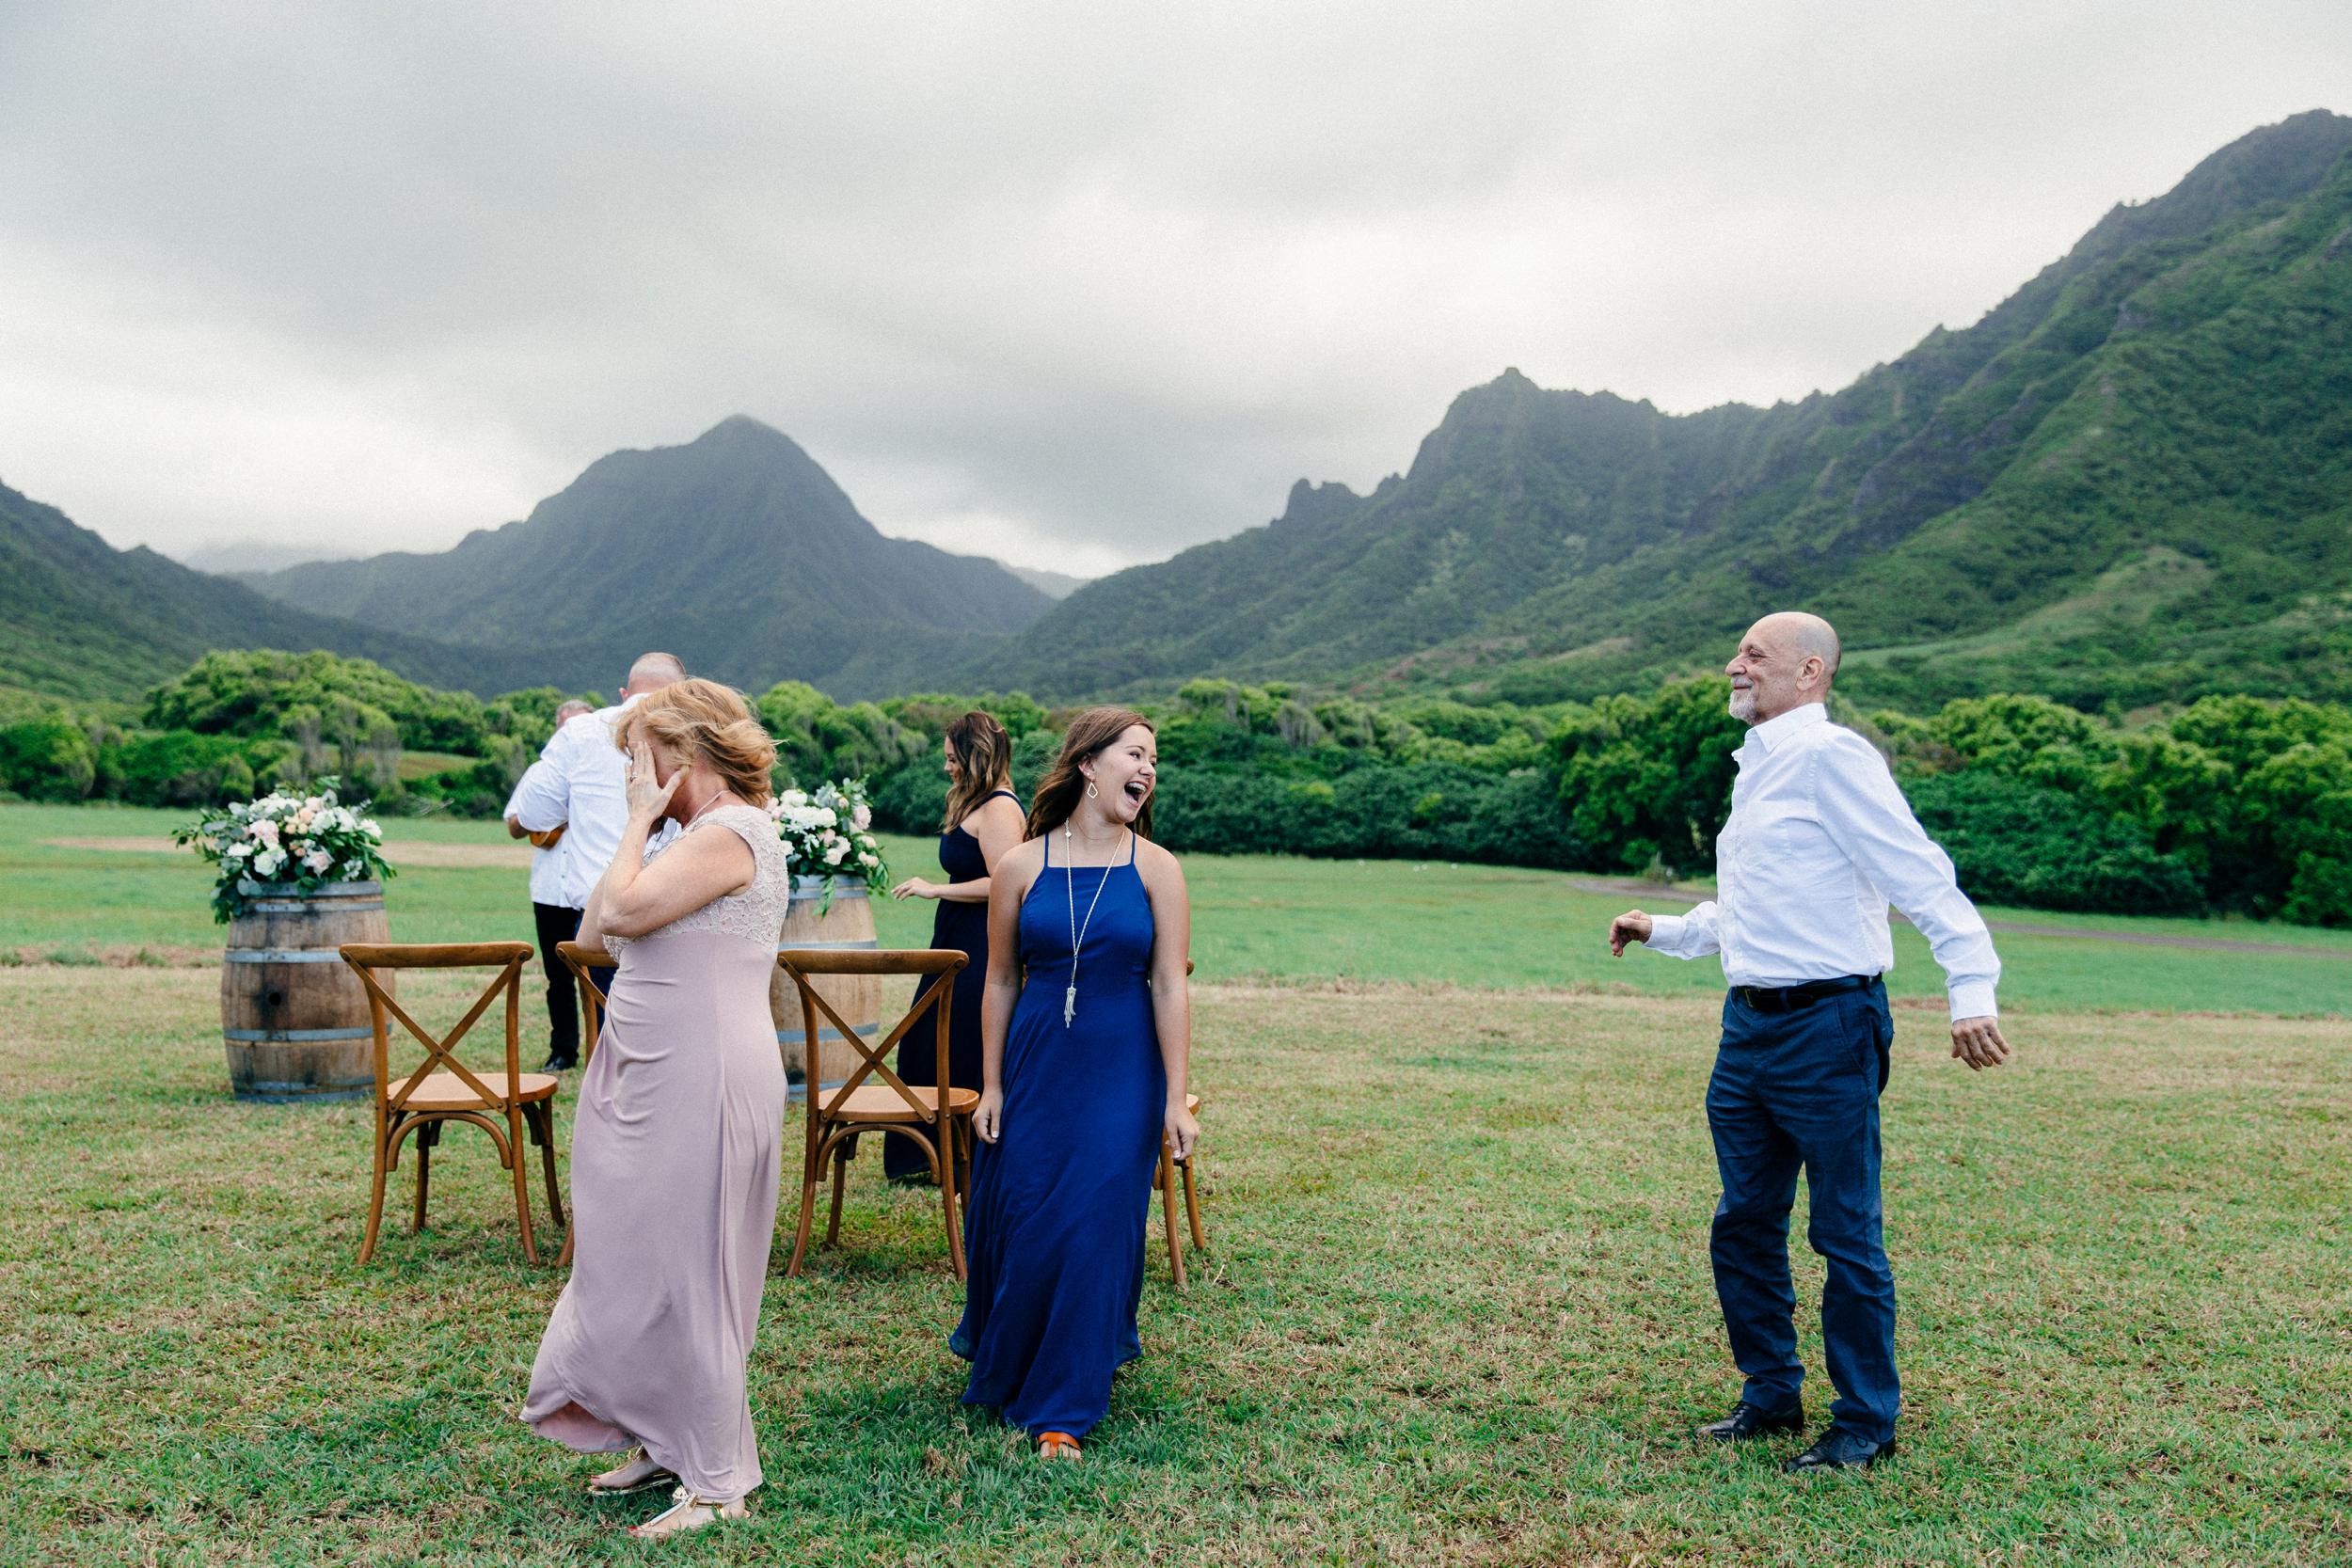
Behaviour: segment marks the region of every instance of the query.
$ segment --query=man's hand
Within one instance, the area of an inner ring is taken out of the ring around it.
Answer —
[[[1653,933],[1652,918],[1640,911],[1631,911],[1615,918],[1610,927],[1609,939],[1613,957],[1621,957],[1627,945],[1631,942],[1646,942]]]
[[[2010,1057],[2011,1049],[2004,1037],[1994,1016],[1981,1016],[1953,1021],[1950,1027],[1952,1042],[1951,1055],[1965,1062],[1974,1071],[1999,1065]]]

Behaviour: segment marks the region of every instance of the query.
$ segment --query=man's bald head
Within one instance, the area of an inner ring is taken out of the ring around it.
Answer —
[[[675,656],[662,652],[647,652],[637,658],[630,668],[622,694],[624,699],[646,694],[687,678],[687,673],[682,663]]]
[[[1733,683],[1730,713],[1753,724],[1763,722],[1798,706],[1825,700],[1841,657],[1841,643],[1833,626],[1824,619],[1805,612],[1787,611],[1765,615],[1743,636],[1740,650],[1724,667]]]

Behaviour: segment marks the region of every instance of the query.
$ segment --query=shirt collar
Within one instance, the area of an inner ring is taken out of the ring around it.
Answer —
[[[1796,734],[1816,724],[1828,721],[1825,705],[1818,702],[1800,705],[1761,723],[1752,726],[1743,746],[1752,745],[1768,753]]]

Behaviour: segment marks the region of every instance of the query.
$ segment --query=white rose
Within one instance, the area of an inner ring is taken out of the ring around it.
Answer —
[[[229,847],[222,855],[225,860],[240,859],[252,853],[250,846],[244,844],[235,844]]]
[[[381,841],[382,832],[377,822],[373,819],[366,819],[359,824],[359,831],[372,839]]]
[[[828,828],[836,826],[838,819],[836,813],[829,807],[818,807],[815,814],[817,825]]]
[[[826,864],[830,866],[837,866],[846,856],[848,849],[846,843],[836,842],[827,849],[823,858]]]
[[[284,863],[283,852],[274,847],[266,849],[253,860],[253,870],[262,877],[274,876]]]

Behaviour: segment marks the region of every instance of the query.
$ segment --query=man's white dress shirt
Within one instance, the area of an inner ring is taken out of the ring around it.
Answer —
[[[1925,834],[1879,753],[1856,733],[1828,721],[1825,705],[1810,703],[1751,728],[1739,752],[1730,816],[1717,841],[1717,896],[1681,916],[1654,916],[1648,948],[1685,959],[1720,952],[1726,981],[1736,987],[1772,988],[1847,975],[1873,975],[1891,970],[1895,958],[1886,915],[1891,902],[1924,934],[1947,977],[1953,1020],[1994,1015],[1999,965],[1986,925],[1957,885],[1950,858]]]
[[[562,841],[551,847],[532,847],[530,878],[531,898],[535,905],[565,906],[565,899],[562,878]],[[553,788],[548,764],[543,760],[534,761],[511,794],[501,816],[518,819],[525,791],[545,792]]]
[[[553,850],[555,872],[549,890],[556,895],[543,897],[539,866],[534,859],[532,887],[533,901],[582,909],[617,851],[627,822],[627,760],[615,743],[619,717],[637,698],[573,719],[559,728],[516,786],[506,811],[527,830],[539,832],[564,824],[567,830]]]

